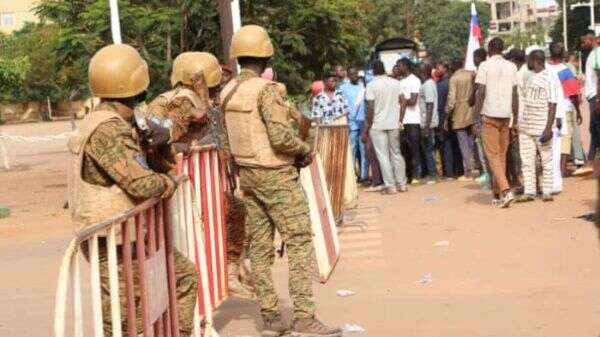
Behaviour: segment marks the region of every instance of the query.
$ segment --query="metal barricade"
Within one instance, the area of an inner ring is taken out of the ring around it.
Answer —
[[[56,295],[54,329],[55,337],[66,336],[68,291],[71,287],[73,336],[79,337],[84,335],[84,317],[80,260],[80,254],[90,262],[90,274],[89,285],[92,313],[92,329],[95,337],[104,337],[101,279],[101,262],[105,267],[103,277],[108,277],[108,289],[104,289],[104,296],[110,297],[110,313],[113,336],[137,336],[136,325],[140,321],[144,337],[156,336],[175,337],[179,336],[179,328],[176,293],[174,257],[174,248],[172,244],[172,224],[170,214],[170,204],[168,200],[153,199],[142,203],[124,214],[95,225],[90,226],[76,234],[75,238],[71,241],[62,261]],[[141,317],[136,317],[136,300],[134,290],[134,279],[138,280]],[[121,312],[121,296],[126,299],[126,312]],[[121,317],[126,317],[127,331],[122,331]],[[120,295],[120,276],[124,285],[124,294]],[[120,264],[122,269],[121,277],[119,270]]]
[[[343,220],[344,192],[347,169],[346,164],[349,144],[348,139],[348,125],[318,125],[316,132],[317,132],[315,146],[323,161],[324,171],[329,190],[334,217],[337,224],[341,224]]]
[[[322,162],[319,156],[311,163],[312,164],[300,170],[300,180],[306,195],[309,207],[312,231],[314,233],[313,242],[320,282],[323,283],[327,282],[340,256],[340,247],[336,225],[331,204],[331,200],[327,186]]]
[[[179,230],[175,233],[189,233],[189,228],[194,227],[192,233],[187,235],[187,240],[177,235],[174,244],[189,257],[196,265],[198,273],[198,311],[199,319],[204,321],[204,330],[215,335],[211,318],[216,308],[227,299],[228,294],[227,281],[227,249],[224,200],[224,192],[228,188],[223,166],[220,160],[215,146],[193,147],[189,156],[185,157],[179,154],[177,166],[178,174],[191,176],[191,185],[178,192],[177,198],[183,198],[183,202],[179,202],[179,212],[193,215],[196,220],[191,222],[200,225],[192,226],[188,225],[192,219],[177,222],[184,225],[188,230]]]
[[[179,180],[177,190],[169,200],[151,199],[124,214],[99,224],[93,225],[78,233],[71,242],[64,256],[60,271],[56,297],[55,318],[55,337],[66,337],[67,318],[72,318],[74,336],[79,337],[84,335],[84,311],[79,256],[83,255],[90,263],[90,297],[94,337],[104,337],[100,262],[101,248],[106,250],[104,263],[107,267],[110,287],[103,292],[110,295],[110,313],[112,324],[112,336],[137,337],[136,324],[140,319],[144,337],[179,337],[179,329],[175,278],[174,253],[175,248],[196,265],[198,287],[193,336],[218,337],[212,321],[214,310],[228,297],[227,274],[224,192],[228,185],[215,147],[196,147],[188,158],[178,157]],[[134,279],[138,279],[141,310],[141,317],[136,317]],[[119,292],[119,268],[122,264],[122,276],[126,285],[124,295]],[[71,292],[73,314],[68,316],[66,312],[69,288]],[[121,296],[127,299],[126,312],[121,312],[120,301]],[[122,331],[121,317],[127,317],[127,331]],[[81,247],[88,247],[88,252],[83,252]]]

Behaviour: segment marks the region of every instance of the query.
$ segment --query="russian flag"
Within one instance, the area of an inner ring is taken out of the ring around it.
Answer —
[[[567,67],[566,67],[558,73],[558,77],[561,83],[565,97],[578,96],[580,93],[580,87],[576,77],[571,70]]]
[[[474,51],[480,48],[482,44],[483,40],[483,36],[480,25],[476,9],[474,2],[471,2],[471,16],[470,31],[465,64],[465,69],[471,71],[477,71],[474,63],[473,56]]]

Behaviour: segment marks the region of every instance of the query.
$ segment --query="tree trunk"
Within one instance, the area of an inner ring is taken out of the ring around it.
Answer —
[[[166,61],[167,63],[171,63],[172,59],[172,44],[171,33],[170,24],[167,28],[166,44]]]

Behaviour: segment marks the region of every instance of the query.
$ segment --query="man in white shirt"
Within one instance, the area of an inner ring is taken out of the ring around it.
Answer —
[[[493,188],[495,194],[501,194],[500,207],[505,208],[509,207],[515,199],[506,176],[506,157],[508,148],[511,116],[513,116],[513,130],[518,130],[518,109],[517,68],[513,63],[504,59],[502,55],[504,44],[503,39],[495,38],[488,43],[488,51],[491,57],[481,64],[477,72],[476,81],[477,92],[474,113],[476,119],[481,118],[483,144],[493,178]]]
[[[404,193],[407,189],[406,172],[406,165],[401,153],[399,136],[400,124],[400,95],[401,91],[400,82],[386,75],[383,62],[376,60],[373,66],[374,79],[368,83],[366,89],[367,111],[367,118],[362,137],[364,143],[370,135],[378,159],[385,186],[383,194],[395,194],[399,190]]]
[[[543,201],[552,201],[553,177],[552,150],[553,145],[552,140],[554,134],[552,129],[555,122],[557,103],[556,81],[553,74],[545,68],[545,58],[543,50],[535,50],[528,55],[528,67],[534,71],[525,86],[523,114],[520,118],[519,141],[525,187],[523,196],[519,197],[519,202],[533,201],[537,193],[536,182],[536,153],[540,153],[543,175],[542,183]]]
[[[585,95],[589,103],[590,117],[590,131],[591,135],[590,146],[588,156],[588,161],[592,161],[596,158],[597,147],[600,146],[600,113],[598,95],[598,90],[600,87],[598,84],[599,78],[598,73],[600,70],[600,51],[597,45],[596,40],[595,32],[591,30],[587,30],[581,37],[581,45],[582,49],[590,52],[587,59],[585,69]]]
[[[413,66],[410,60],[403,58],[398,61],[396,65],[399,73],[402,78],[400,82],[402,87],[400,120],[403,128],[408,145],[409,152],[412,171],[411,170],[412,184],[418,184],[422,176],[421,169],[421,156],[420,151],[421,129],[421,115],[419,97],[421,86],[421,80],[412,73]]]

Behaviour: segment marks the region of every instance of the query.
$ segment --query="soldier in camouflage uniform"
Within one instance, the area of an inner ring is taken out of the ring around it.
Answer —
[[[144,154],[141,150],[135,129],[132,124],[134,107],[143,100],[149,83],[149,77],[146,63],[135,49],[127,44],[107,46],[98,51],[90,61],[89,70],[90,88],[94,96],[102,98],[101,104],[80,124],[77,133],[69,141],[69,146],[73,159],[73,168],[70,173],[69,196],[72,219],[77,231],[119,215],[145,200],[156,197],[167,197],[173,193],[176,183],[167,175],[157,173],[148,168]],[[175,262],[180,332],[181,336],[190,336],[193,326],[193,314],[196,300],[197,280],[194,265],[180,254],[175,252]],[[100,264],[104,329],[105,336],[112,336],[108,263],[105,238],[100,236]],[[119,268],[122,322],[123,331],[127,331],[125,288],[122,270],[121,244],[117,248]],[[135,302],[139,304],[139,281],[134,279]],[[140,305],[137,305],[137,332],[141,333]],[[134,275],[138,264],[134,261]],[[86,247],[81,248],[86,252]]]
[[[201,145],[214,144],[220,147],[223,135],[220,127],[222,116],[215,103],[221,83],[222,71],[217,59],[214,55],[204,52],[186,52],[181,54],[174,60],[171,78],[173,89],[158,96],[148,106],[147,117],[151,126],[153,117],[159,118],[162,122],[157,124],[169,125],[167,144],[156,148],[157,152],[152,161],[152,167],[161,172],[168,172],[175,173],[175,154],[194,145]],[[240,282],[240,268],[241,258],[245,236],[245,209],[239,198],[228,192],[225,201],[228,248],[228,288],[231,295],[244,298],[254,298],[254,289]]]
[[[259,77],[273,53],[273,48],[267,32],[260,26],[249,25],[241,28],[232,37],[231,56],[236,58],[242,69],[240,75],[225,86],[221,94],[221,108],[224,113],[228,141],[225,147],[239,168],[240,184],[248,214],[248,233],[250,237],[250,256],[254,281],[263,319],[263,336],[281,336],[289,330],[289,326],[282,320],[271,275],[271,268],[274,261],[273,243],[275,230],[279,231],[288,248],[289,274],[289,290],[294,304],[294,320],[291,330],[292,336],[341,336],[341,329],[327,327],[316,319],[311,280],[313,261],[312,236],[307,201],[298,177],[298,166],[308,166],[314,155],[310,146],[298,138],[290,124],[290,110],[276,83]]]

